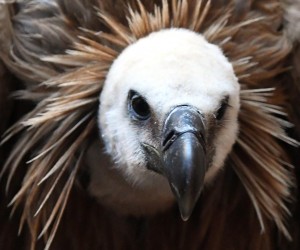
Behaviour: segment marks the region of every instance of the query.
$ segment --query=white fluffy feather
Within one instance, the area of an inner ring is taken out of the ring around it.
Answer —
[[[157,126],[161,127],[166,116],[174,106],[188,104],[196,107],[207,117],[212,115],[217,109],[220,102],[225,95],[230,95],[230,107],[227,112],[225,125],[219,132],[214,142],[216,150],[212,165],[206,176],[206,182],[213,178],[222,166],[236,139],[238,130],[237,117],[239,106],[239,85],[231,65],[220,49],[216,46],[207,42],[203,36],[194,32],[183,29],[170,29],[155,32],[127,47],[114,62],[110,69],[100,98],[99,119],[99,127],[106,146],[106,151],[114,158],[115,166],[126,180],[133,190],[144,190],[157,192],[157,186],[165,201],[173,196],[165,178],[148,170],[145,166],[145,159],[140,143],[147,141],[158,147],[159,139],[154,137],[147,129],[140,131],[131,124],[127,110],[127,97],[130,89],[136,90],[144,96],[157,117],[158,122]],[[97,189],[95,177],[91,184],[91,192],[100,198]],[[102,172],[101,167],[94,164],[91,171]],[[157,203],[162,202],[157,196]]]

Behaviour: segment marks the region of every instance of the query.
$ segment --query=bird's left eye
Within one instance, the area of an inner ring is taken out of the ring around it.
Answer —
[[[226,97],[225,97],[222,101],[220,106],[216,113],[216,118],[217,120],[221,120],[224,116],[225,113],[228,106],[228,102],[229,98],[228,96]]]
[[[150,116],[150,108],[148,104],[144,98],[136,92],[134,91],[130,91],[129,94],[129,111],[133,118],[140,120],[147,120]]]

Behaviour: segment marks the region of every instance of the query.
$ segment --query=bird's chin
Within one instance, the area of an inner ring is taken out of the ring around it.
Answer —
[[[90,196],[94,197],[100,204],[108,209],[114,210],[117,213],[125,215],[142,216],[152,215],[169,209],[171,206],[176,204],[175,199],[168,182],[166,178],[161,175],[149,170],[144,166],[132,164],[120,165],[116,165],[111,161],[111,157],[106,154],[99,154],[99,153],[103,147],[96,139],[90,146],[85,159],[86,169],[90,177],[87,186],[87,190]]]
[[[120,199],[117,203],[119,202],[122,207],[121,213],[126,214],[137,216],[142,216],[153,215],[165,211],[169,209],[176,204],[175,198],[171,190],[169,183],[165,177],[161,175],[146,168],[138,168],[133,178],[126,176],[124,185],[124,189],[126,189],[126,197],[124,197],[124,194],[121,194],[124,200]],[[139,176],[138,180],[135,176]],[[118,210],[117,206],[115,210]]]
[[[108,187],[104,189],[96,194],[96,198],[100,204],[110,209],[112,209],[117,213],[123,215],[138,216],[149,216],[165,211],[169,209],[176,204],[174,196],[170,189],[168,182],[164,178],[155,173],[150,173],[147,181],[143,182],[141,181],[134,183],[132,181],[125,178],[122,180],[115,176],[111,179],[112,187]],[[117,183],[113,184],[116,180],[117,180]]]

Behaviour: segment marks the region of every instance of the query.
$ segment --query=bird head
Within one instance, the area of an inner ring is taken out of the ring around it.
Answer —
[[[222,167],[236,139],[238,131],[239,91],[239,84],[231,65],[219,47],[210,43],[201,35],[185,29],[176,29],[172,28],[152,33],[127,47],[113,63],[108,72],[100,98],[100,104],[98,118],[99,127],[107,152],[114,160],[115,166],[124,177],[129,184],[155,192],[165,192],[176,199],[183,219],[187,220],[191,214],[194,207],[204,186],[209,183]],[[158,184],[162,190],[157,189]]]

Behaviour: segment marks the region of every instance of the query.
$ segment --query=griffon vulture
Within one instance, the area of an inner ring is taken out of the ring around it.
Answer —
[[[300,2],[272,0],[211,0],[126,0],[30,0],[26,1],[1,1],[0,6],[0,48],[1,158],[0,249],[16,249],[163,249],[252,250],[299,249],[299,165],[300,111],[299,104],[300,82]]]

